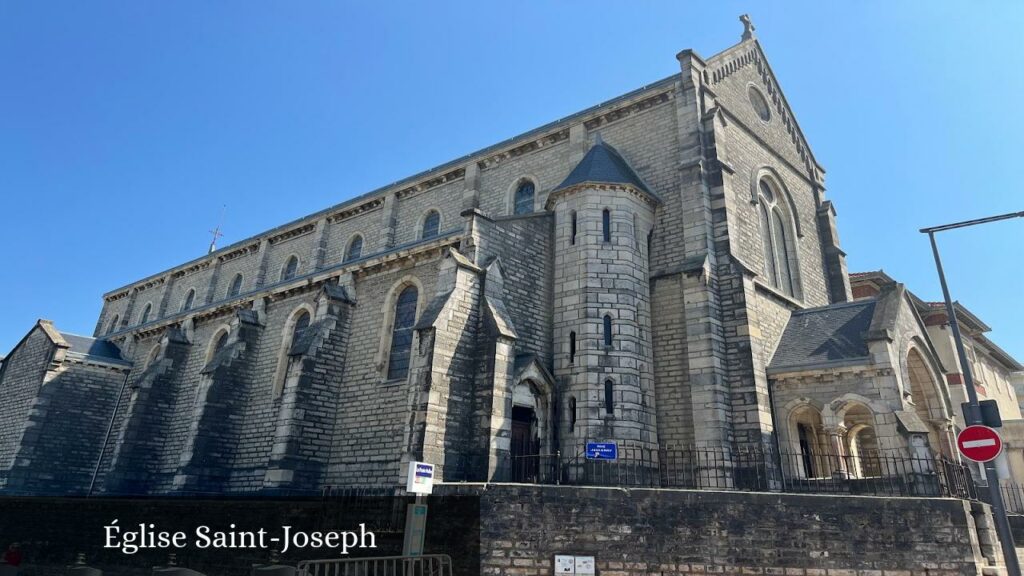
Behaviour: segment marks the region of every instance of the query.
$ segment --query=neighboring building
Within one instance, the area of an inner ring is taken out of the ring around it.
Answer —
[[[0,487],[10,492],[79,493],[90,490],[111,493],[310,491],[329,485],[398,485],[409,460],[434,462],[443,480],[516,480],[518,464],[545,454],[579,455],[587,441],[614,441],[655,459],[668,448],[695,447],[714,456],[689,463],[696,475],[738,483],[737,455],[777,447],[785,454],[780,465],[789,477],[861,477],[888,474],[881,457],[920,456],[926,473],[929,453],[951,459],[958,407],[945,380],[944,363],[914,298],[899,284],[885,285],[872,298],[853,300],[833,204],[825,196],[823,168],[817,163],[748,22],[741,42],[705,60],[689,49],[677,54],[679,72],[603,104],[108,292],[92,339],[69,337],[42,320],[7,356],[0,379]]]
[[[1006,459],[1010,475],[1015,482],[1024,483],[1024,427],[1018,391],[1014,385],[1024,374],[1024,367],[984,335],[992,329],[959,302],[955,302],[954,307],[979,400],[996,400],[1004,424],[1001,431],[1006,442]],[[910,293],[910,298],[926,327],[929,340],[943,368],[944,378],[949,388],[956,427],[962,428],[966,424],[961,405],[968,401],[961,364],[949,324],[949,319],[944,302],[926,302]],[[855,299],[873,299],[896,282],[883,271],[850,274],[853,295]]]

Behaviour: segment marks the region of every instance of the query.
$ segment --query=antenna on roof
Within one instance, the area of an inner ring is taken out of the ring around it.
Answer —
[[[208,252],[208,253],[212,253],[217,249],[216,246],[217,239],[223,235],[221,231],[221,225],[226,209],[226,205],[222,205],[221,213],[217,225],[214,229],[209,231],[212,235],[212,237]]]

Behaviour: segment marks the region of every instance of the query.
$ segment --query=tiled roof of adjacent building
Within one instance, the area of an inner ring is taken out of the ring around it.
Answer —
[[[856,360],[868,359],[869,353],[865,335],[871,326],[877,300],[871,299],[838,304],[793,312],[768,369],[772,371],[834,363],[849,363]]]
[[[560,190],[578,184],[584,183],[625,184],[630,185],[653,196],[651,191],[615,148],[601,141],[597,141],[590,149],[584,157],[574,168],[566,178],[556,189]]]

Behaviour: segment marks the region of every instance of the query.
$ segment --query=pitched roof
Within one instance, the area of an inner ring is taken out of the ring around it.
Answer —
[[[837,304],[793,312],[768,369],[774,372],[791,369],[837,363],[846,364],[859,360],[865,360],[870,356],[865,336],[871,326],[877,300],[859,300],[853,302]]]
[[[119,348],[114,344],[108,341],[100,339],[72,334],[64,332],[60,332],[61,336],[69,346],[68,352],[86,357],[117,363],[128,363],[121,355]]]
[[[619,184],[630,185],[653,196],[653,193],[629,165],[627,161],[610,145],[599,140],[591,148],[560,185],[555,190],[564,189],[577,184],[586,183]]]

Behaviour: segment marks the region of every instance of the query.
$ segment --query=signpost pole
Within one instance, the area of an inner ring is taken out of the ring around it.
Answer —
[[[968,425],[983,425],[981,412],[970,363],[967,358],[954,308],[945,277],[935,237],[935,232],[953,228],[961,227],[1003,219],[1024,216],[1023,212],[996,217],[925,229],[920,231],[928,234],[930,241],[944,299],[948,319],[954,339],[969,403],[967,411]],[[1007,570],[1008,576],[1022,576],[1015,549],[1011,530],[1000,490],[995,459],[983,463],[991,501],[992,510]]]

